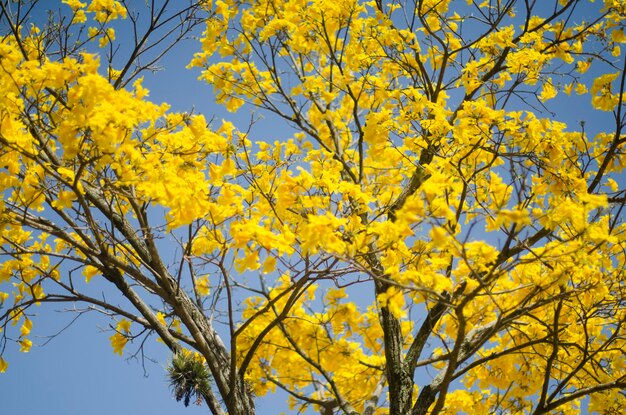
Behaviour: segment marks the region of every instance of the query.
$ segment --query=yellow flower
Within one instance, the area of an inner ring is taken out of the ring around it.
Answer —
[[[430,238],[435,247],[441,247],[445,245],[448,239],[448,234],[444,228],[442,227],[437,226],[433,227],[429,233]]]
[[[157,312],[156,317],[160,324],[164,325],[162,326],[167,326],[167,324],[165,318],[165,314],[161,312]]]
[[[550,79],[544,83],[543,86],[542,90],[538,97],[542,102],[544,102],[555,97],[557,95],[557,91],[555,87],[553,86],[552,81],[552,80]]]
[[[100,273],[99,269],[93,266],[89,265],[87,265],[83,270],[83,275],[85,276],[85,280],[88,284],[92,278],[96,275]]]
[[[68,183],[71,184],[73,183],[75,178],[75,174],[73,170],[68,168],[62,167],[61,167],[57,169],[57,171],[62,178],[63,179]]]
[[[32,320],[26,318],[24,322],[21,327],[20,331],[20,335],[23,337],[27,336],[31,331],[32,327]]]
[[[53,207],[61,210],[71,208],[74,200],[76,200],[76,194],[72,191],[64,191],[59,192],[57,199],[52,202],[51,205]]]
[[[73,21],[80,24],[86,22],[87,18],[84,10],[77,10],[75,13]]]
[[[21,344],[20,352],[27,353],[29,352],[32,346],[32,341],[31,341],[28,339],[23,339],[18,342]]]
[[[592,96],[592,105],[597,109],[604,111],[612,111],[619,102],[619,96],[612,93],[612,83],[619,75],[619,73],[612,73],[610,74],[605,74],[595,79],[591,89]]]
[[[119,354],[120,356],[123,354],[123,350],[127,342],[128,341],[126,337],[118,333],[115,333],[114,335],[110,337],[110,342],[113,348],[113,350],[115,354]]]
[[[578,83],[575,88],[575,90],[578,95],[582,95],[588,92],[586,85],[581,83]]]
[[[125,319],[122,319],[117,323],[116,328],[117,332],[110,337],[110,342],[113,348],[114,353],[121,355],[123,354],[123,350],[128,340],[126,335],[130,333],[131,322]]]
[[[76,11],[77,10],[85,7],[87,3],[83,3],[78,0],[62,0],[62,3],[67,5],[72,8],[72,10]]]
[[[591,62],[589,61],[578,61],[577,64],[577,69],[579,73],[584,74],[589,68],[591,64]]]
[[[270,273],[274,271],[276,267],[276,259],[275,257],[270,255],[271,256],[268,256],[263,265],[262,270],[263,273],[266,274]]]
[[[207,275],[206,275],[196,279],[196,289],[201,296],[208,296],[210,293],[210,285],[209,280]]]
[[[391,286],[385,293],[382,293],[377,296],[378,301],[381,307],[386,308],[397,318],[402,317],[403,313],[403,308],[405,304],[404,294],[402,293],[401,289],[395,286]]]
[[[121,319],[117,324],[116,327],[118,331],[123,332],[127,334],[130,332],[131,322],[125,319]]]
[[[622,28],[614,30],[611,34],[611,40],[616,43],[626,43],[626,36],[623,29],[620,29]]]

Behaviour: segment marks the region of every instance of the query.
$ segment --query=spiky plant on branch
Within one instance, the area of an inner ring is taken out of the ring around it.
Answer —
[[[177,403],[184,399],[185,406],[189,406],[191,398],[194,397],[197,405],[200,405],[210,389],[210,375],[208,370],[204,363],[194,355],[189,353],[175,353],[171,362],[167,369],[170,385],[173,390]]]

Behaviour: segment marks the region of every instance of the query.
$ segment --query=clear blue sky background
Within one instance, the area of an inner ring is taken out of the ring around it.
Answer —
[[[40,306],[33,331],[34,345],[29,354],[19,353],[16,346],[10,344],[3,353],[10,366],[7,373],[0,375],[0,407],[3,414],[26,415],[44,413],[51,415],[170,414],[208,414],[206,406],[186,408],[174,400],[169,390],[164,369],[170,353],[153,339],[148,340],[148,353],[156,362],[145,361],[145,373],[140,361],[114,355],[109,342],[108,319],[92,313],[83,316],[69,328],[46,344],[46,338],[42,336],[55,334],[69,323],[75,314],[63,311],[63,306]],[[164,70],[154,74],[145,74],[144,86],[151,90],[150,99],[156,102],[168,102],[176,110],[184,111],[192,108],[210,118],[215,115],[217,120],[225,118],[238,122],[240,128],[245,129],[251,114],[245,111],[235,117],[214,104],[212,91],[206,84],[197,81],[198,72],[184,69],[198,47],[197,43],[190,41],[177,48],[161,62]],[[587,119],[587,131],[595,129],[586,112],[588,98],[560,96],[547,104],[549,108],[569,112],[568,120],[574,128],[578,128],[578,122]],[[290,135],[288,128],[269,119],[256,125],[252,133],[254,139],[279,140]],[[268,396],[257,399],[258,414],[277,414],[286,409],[285,396]],[[50,4],[57,8],[58,1],[42,1],[43,6]],[[125,352],[135,352],[136,345],[128,344]]]

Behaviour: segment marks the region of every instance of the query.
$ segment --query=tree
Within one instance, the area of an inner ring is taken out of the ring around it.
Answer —
[[[30,1],[2,1],[6,32],[0,42],[0,186],[2,190],[2,349],[17,343],[27,352],[37,303],[81,303],[114,319],[113,350],[121,355],[128,342],[154,335],[174,353],[170,373],[176,397],[204,399],[212,414],[254,414],[254,397],[283,389],[295,409],[313,408],[323,414],[577,413],[586,404],[591,412],[617,413],[626,407],[626,350],[624,182],[626,60],[620,47],[625,41],[626,2],[622,0],[483,1],[422,0],[411,2],[297,0],[213,1],[150,5],[148,20],[134,12],[132,2],[64,0],[45,26],[29,25]],[[233,112],[254,107],[294,129],[291,140],[253,142],[254,123],[239,130],[231,122],[208,123],[202,114],[176,113],[149,101],[139,75],[203,23],[201,47],[189,66],[202,68],[201,80],[214,86],[217,101]],[[134,32],[134,43],[128,52],[115,38],[116,29]],[[566,99],[582,104],[575,118],[561,107]],[[102,292],[121,293],[125,301],[107,301]]]

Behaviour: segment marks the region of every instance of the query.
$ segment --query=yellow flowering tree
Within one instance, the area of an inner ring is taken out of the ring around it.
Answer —
[[[224,0],[152,4],[145,22],[125,2],[65,0],[57,26],[36,27],[29,22],[28,2],[2,1],[2,17],[9,25],[0,42],[0,158],[1,217],[0,314],[3,331],[0,350],[14,345],[27,353],[31,330],[37,330],[36,305],[48,302],[84,303],[113,317],[111,345],[119,355],[141,337],[155,335],[175,355],[174,375],[188,383],[175,385],[177,397],[204,399],[212,414],[253,414],[255,397],[284,390],[294,413],[407,415],[472,413],[535,414],[616,413],[626,407],[626,227],[624,223],[626,148],[626,53],[626,0],[471,1],[427,0],[396,2],[345,0]],[[198,50],[189,65],[214,89],[217,102],[232,112],[255,110],[292,129],[293,137],[279,140],[268,131],[256,142],[254,126],[207,122],[202,114],[170,112],[167,105],[150,102],[138,76],[201,23],[204,29]],[[119,57],[119,30],[125,26],[135,34],[128,56]],[[103,300],[106,289],[124,296],[124,305]],[[175,367],[193,367],[194,377],[183,377]]]

